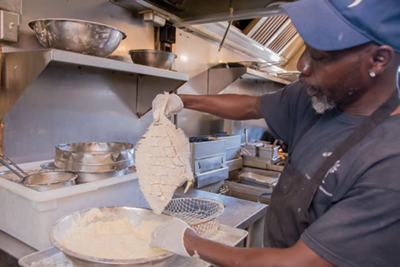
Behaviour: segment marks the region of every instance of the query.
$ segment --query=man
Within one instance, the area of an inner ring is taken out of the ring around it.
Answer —
[[[275,93],[257,97],[241,95],[222,95],[212,96],[170,95],[166,109],[167,116],[178,112],[184,107],[213,114],[224,118],[239,120],[265,118],[269,128],[275,137],[286,142],[289,147],[289,160],[273,193],[266,220],[266,248],[258,249],[231,248],[197,236],[186,224],[177,219],[153,232],[153,245],[162,247],[181,255],[196,256],[219,266],[400,266],[400,111],[396,80],[397,70],[400,63],[400,0],[303,0],[283,6],[307,45],[298,63],[298,68],[301,73],[300,80]],[[154,108],[158,107],[162,97],[158,96],[153,102]]]

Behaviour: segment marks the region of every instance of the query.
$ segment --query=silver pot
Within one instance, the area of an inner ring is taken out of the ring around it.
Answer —
[[[126,34],[116,28],[106,25],[94,22],[88,21],[68,19],[41,19],[30,22],[29,25],[34,31],[39,42],[46,48],[53,48],[75,52],[95,56],[106,57],[116,50],[122,40],[126,38]]]

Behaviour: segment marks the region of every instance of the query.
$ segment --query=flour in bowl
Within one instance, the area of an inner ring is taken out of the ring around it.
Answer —
[[[144,220],[138,225],[134,225],[127,219],[122,219],[111,221],[100,221],[89,223],[94,217],[104,217],[99,209],[93,209],[91,213],[79,220],[73,222],[70,229],[66,233],[62,240],[63,246],[75,252],[88,256],[111,259],[132,259],[145,258],[162,254],[168,252],[158,248],[151,248],[150,245],[152,232],[162,223],[157,221],[149,220]]]

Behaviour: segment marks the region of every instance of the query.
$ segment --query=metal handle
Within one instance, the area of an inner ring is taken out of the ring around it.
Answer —
[[[221,42],[219,47],[218,52],[220,52],[222,48],[225,41],[227,35],[231,26],[233,21],[231,19],[228,23],[228,25]],[[232,4],[232,0],[230,0],[229,3],[229,17],[232,17],[233,16],[233,12],[234,10]]]
[[[0,162],[12,172],[20,178],[20,182],[22,183],[26,180],[25,179],[29,177],[29,175],[24,171],[16,164],[11,160],[9,158],[2,154],[0,154]]]

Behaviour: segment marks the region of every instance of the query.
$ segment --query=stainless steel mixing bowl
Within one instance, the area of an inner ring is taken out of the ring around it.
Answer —
[[[175,258],[174,254],[169,252],[146,258],[126,260],[107,259],[87,256],[73,251],[65,247],[62,243],[65,235],[70,228],[73,222],[82,218],[86,212],[89,212],[93,209],[87,209],[85,210],[77,211],[58,220],[52,227],[49,234],[50,240],[54,246],[64,253],[65,256],[71,261],[74,266],[82,267],[105,266],[124,266],[122,267],[138,266],[142,267],[147,266],[155,267],[168,266]],[[151,210],[133,207],[106,207],[102,208],[99,208],[106,216],[100,218],[96,217],[88,223],[99,221],[111,221],[128,218],[132,224],[136,225],[140,224],[143,220],[152,220],[159,221],[163,223],[172,219],[172,217],[163,214],[159,215],[154,214]]]
[[[52,172],[45,172],[32,174],[24,180],[23,184],[28,187],[38,191],[46,191],[50,190],[69,186],[74,185],[76,180],[78,176],[76,174],[67,172],[61,172],[56,171]]]
[[[30,22],[29,25],[34,31],[39,42],[46,48],[53,48],[75,52],[95,56],[106,57],[116,50],[122,40],[126,38],[126,34],[116,28],[102,24],[88,21],[68,19],[41,19]]]
[[[129,53],[132,59],[133,63],[159,68],[166,69],[170,69],[177,55],[174,54],[166,51],[162,51],[147,49],[143,49],[141,50],[130,50]]]
[[[76,180],[77,184],[86,183],[90,182],[97,181],[114,177],[117,177],[129,174],[136,172],[135,166],[131,166],[131,167],[121,170],[117,171],[103,172],[74,172],[78,177]],[[50,171],[64,171],[61,169],[57,168],[54,164],[54,162],[47,162],[40,165],[40,166],[43,170]],[[1,177],[1,173],[0,171],[0,175]]]
[[[54,163],[56,167],[65,171],[78,172],[84,172],[97,173],[119,171],[130,167],[134,165],[134,145],[130,143],[118,142],[80,142],[76,143],[59,144],[55,146],[56,152]]]

